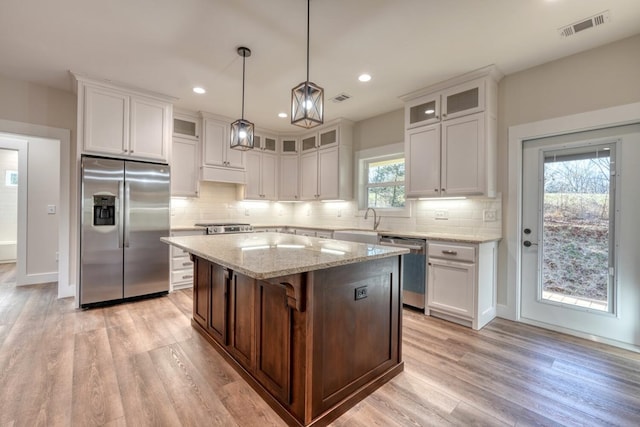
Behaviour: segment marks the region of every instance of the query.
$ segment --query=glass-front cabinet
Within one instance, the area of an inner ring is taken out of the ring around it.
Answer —
[[[448,90],[443,91],[441,95],[442,105],[442,119],[446,120],[483,111],[485,107],[485,79],[478,79],[455,87]]]
[[[440,94],[435,95],[431,95],[419,98],[408,103],[405,108],[405,121],[406,129],[410,129],[416,127],[438,122],[440,121]]]

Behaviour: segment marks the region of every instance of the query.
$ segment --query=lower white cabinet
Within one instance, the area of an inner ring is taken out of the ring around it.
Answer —
[[[189,253],[181,249],[171,245],[170,255],[171,257],[170,263],[171,267],[170,274],[170,291],[172,292],[176,290],[193,286],[193,263],[190,259]],[[171,236],[180,236],[199,235],[204,234],[204,230],[185,230],[183,231],[171,231]]]
[[[426,314],[448,320],[471,327],[476,330],[481,328],[496,316],[497,297],[496,292],[497,242],[476,243],[464,243],[440,241],[428,241],[428,274]]]

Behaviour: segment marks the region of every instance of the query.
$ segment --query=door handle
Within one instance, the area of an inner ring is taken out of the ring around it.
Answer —
[[[527,247],[531,247],[533,245],[537,246],[538,244],[539,243],[534,243],[528,240],[525,240],[523,243],[524,246]]]
[[[124,247],[129,247],[129,241],[130,219],[130,183],[126,182],[125,185],[125,201],[124,205],[125,211],[124,237]]]
[[[119,248],[123,248],[123,235],[124,231],[123,227],[124,217],[124,181],[120,180],[118,183],[119,213],[118,211],[118,236]]]

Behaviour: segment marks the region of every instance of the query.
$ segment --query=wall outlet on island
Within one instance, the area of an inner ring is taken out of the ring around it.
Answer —
[[[244,215],[246,216],[250,216],[250,213],[249,208],[245,208]]]
[[[341,217],[342,215],[342,211],[343,210],[339,209],[337,211],[337,217]]]
[[[435,213],[435,219],[438,220],[448,220],[448,211],[444,210],[436,210]]]
[[[496,210],[492,209],[487,209],[483,211],[483,218],[484,222],[493,222],[497,220],[497,214]]]

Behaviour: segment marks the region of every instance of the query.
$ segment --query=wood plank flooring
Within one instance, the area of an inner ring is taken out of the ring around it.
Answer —
[[[55,284],[16,287],[12,284],[0,284],[0,426],[236,426],[280,426],[284,423],[190,325],[192,297],[189,289],[164,297],[86,311],[74,309],[72,299],[57,300]],[[499,319],[478,332],[405,309],[403,349],[406,370],[335,421],[334,426],[409,426],[472,425],[505,426],[603,425],[640,426],[640,354]]]

